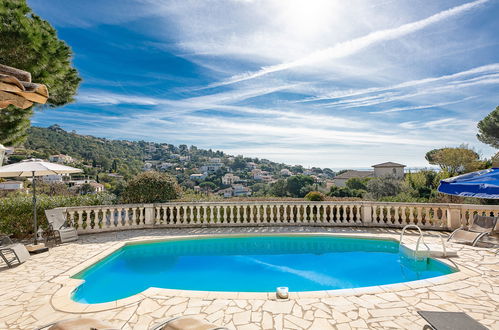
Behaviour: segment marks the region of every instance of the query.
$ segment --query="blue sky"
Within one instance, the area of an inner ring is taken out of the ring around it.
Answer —
[[[116,0],[27,0],[34,12],[49,21],[74,51],[74,63],[84,80],[74,103],[64,107],[36,112],[33,125],[46,126],[57,123],[66,129],[102,137],[185,144],[293,164],[338,168],[366,167],[383,161],[397,161],[413,167],[428,166],[423,155],[434,148],[467,144],[474,147],[485,157],[490,157],[494,151],[476,139],[476,123],[499,104],[499,0],[458,1],[350,0],[210,0],[204,1]]]

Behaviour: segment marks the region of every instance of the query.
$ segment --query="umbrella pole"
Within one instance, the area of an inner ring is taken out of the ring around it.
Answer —
[[[36,188],[35,177],[35,173],[33,170],[32,174],[32,178],[33,198],[33,207],[34,227],[34,245],[37,245],[37,218],[36,199]]]

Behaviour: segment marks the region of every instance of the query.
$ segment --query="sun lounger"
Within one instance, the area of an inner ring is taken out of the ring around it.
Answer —
[[[78,240],[78,235],[76,230],[74,227],[68,226],[66,220],[63,209],[53,209],[51,210],[46,210],[45,213],[49,224],[51,228],[56,234],[62,244],[63,243]]]
[[[418,314],[426,320],[430,324],[424,326],[423,329],[444,330],[487,330],[487,328],[475,320],[465,313],[461,312],[448,312],[426,311],[418,311]]]
[[[228,328],[218,326],[201,319],[195,317],[189,316],[184,317],[180,317],[171,319],[156,326],[150,329],[152,330],[228,330]]]
[[[472,244],[474,247],[478,241],[485,236],[491,234],[497,222],[498,218],[494,217],[475,215],[470,225],[466,227],[466,226],[457,229],[449,235],[448,241],[452,239],[460,242]]]
[[[9,268],[14,266],[16,264],[20,264],[26,261],[30,256],[29,252],[23,244],[17,243],[13,244],[8,236],[0,236],[0,258],[6,263]]]

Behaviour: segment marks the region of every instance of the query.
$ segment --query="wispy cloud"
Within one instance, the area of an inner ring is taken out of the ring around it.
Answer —
[[[88,10],[82,5],[60,0],[46,1],[33,0],[35,11],[56,24],[61,36],[73,47],[76,64],[85,78],[76,103],[56,110],[37,113],[33,122],[39,125],[58,123],[69,130],[113,138],[138,139],[219,149],[232,153],[312,166],[339,167],[364,167],[376,162],[391,160],[405,163],[410,166],[425,166],[425,151],[433,148],[469,143],[476,147],[480,145],[476,138],[476,123],[496,106],[499,90],[498,35],[493,33],[499,3],[488,0],[471,1],[449,9],[444,2],[412,2],[384,1],[367,4],[363,1],[313,0],[196,1],[192,0],[125,0],[124,5],[107,17],[99,14],[116,7],[115,1],[105,0]],[[94,44],[96,38],[100,41],[98,50]]]
[[[250,72],[234,76],[222,82],[211,84],[210,87],[222,86],[257,78],[272,73],[291,69],[302,66],[305,66],[329,60],[345,57],[356,53],[374,44],[384,41],[392,40],[398,38],[425,28],[431,25],[461,14],[477,7],[489,1],[490,0],[478,0],[473,2],[468,3],[445,10],[424,19],[414,22],[402,25],[396,28],[387,29],[369,33],[368,35],[350,40],[325,49],[314,52],[304,57],[288,62],[265,67],[255,72]]]

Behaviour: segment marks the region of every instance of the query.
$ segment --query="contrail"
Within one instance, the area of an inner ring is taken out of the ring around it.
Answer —
[[[364,36],[340,43],[328,48],[314,52],[302,58],[292,61],[270,66],[263,67],[257,71],[236,75],[224,81],[206,86],[210,88],[227,85],[260,77],[270,73],[277,72],[322,61],[341,58],[354,54],[372,45],[383,41],[392,40],[420,30],[432,24],[437,23],[475,8],[491,0],[478,0],[445,10],[424,19],[394,28],[382,30],[370,33]]]

